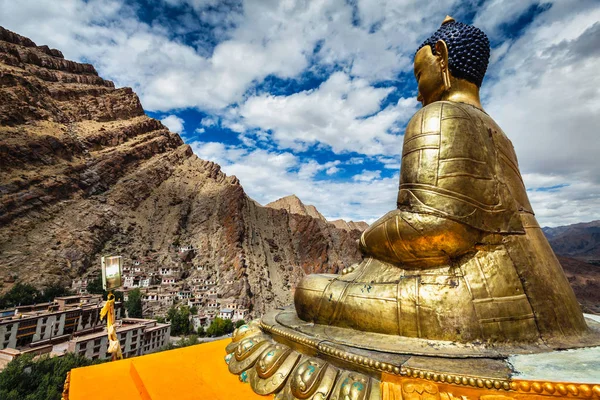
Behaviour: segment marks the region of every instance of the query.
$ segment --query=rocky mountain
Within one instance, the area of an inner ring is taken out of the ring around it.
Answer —
[[[585,223],[581,223],[551,228],[547,227],[542,228],[556,254],[563,256],[575,258],[582,261],[600,264],[600,220]]]
[[[546,227],[542,229],[559,260],[572,287],[585,312],[600,313],[600,221],[592,221],[587,223],[581,223],[556,227]]]
[[[343,229],[347,231],[357,230],[362,232],[366,230],[369,226],[370,225],[363,221],[356,222],[352,221],[348,221],[341,219],[337,219],[339,220],[330,221],[331,225],[332,224],[339,229]]]
[[[281,209],[285,210],[290,213],[308,216],[318,219],[322,221],[327,221],[325,217],[317,210],[315,206],[311,205],[306,205],[295,195],[291,195],[284,197],[267,204],[266,207],[277,209]]]
[[[593,313],[600,314],[600,266],[591,264],[572,258],[561,256],[557,256],[574,291],[578,300],[581,304],[584,311]]]
[[[130,88],[115,88],[113,83],[99,77],[93,66],[65,60],[60,51],[37,45],[26,38],[0,27],[0,276],[42,286],[56,282],[70,284],[72,279],[98,271],[100,255],[122,255],[134,278],[143,276],[159,286],[158,292],[189,291],[202,302],[201,307],[218,307],[227,299],[259,312],[292,302],[292,289],[304,274],[315,272],[334,272],[362,259],[356,244],[357,232],[339,229],[323,220],[315,210],[302,214],[260,205],[248,197],[236,177],[225,175],[217,164],[197,158],[177,134],[171,132],[158,121],[146,116],[137,96]],[[175,285],[166,283],[165,276],[174,279]]]
[[[347,221],[340,219],[332,221],[328,221],[313,205],[306,205],[295,195],[289,195],[267,204],[266,207],[277,209],[282,209],[287,211],[290,213],[308,216],[333,224],[337,228],[350,232],[356,230],[362,232],[369,226],[366,222],[360,221],[361,222]]]

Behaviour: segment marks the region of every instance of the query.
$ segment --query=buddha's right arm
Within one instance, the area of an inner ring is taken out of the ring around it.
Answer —
[[[361,237],[360,246],[362,253],[396,264],[418,267],[426,267],[445,264],[452,258],[463,254],[472,249],[481,236],[481,231],[471,226],[448,217],[434,208],[412,198],[405,204],[399,203],[399,209],[390,212],[368,228]],[[453,199],[445,193],[437,193],[440,160],[443,156],[442,141],[445,147],[453,143],[460,144],[462,135],[472,134],[473,127],[469,120],[464,118],[452,118],[456,112],[455,107],[447,102],[438,102],[425,107],[415,114],[407,126],[405,135],[403,148],[400,186],[428,191],[428,197],[435,205],[440,202],[453,208]]]
[[[362,235],[360,241],[360,248],[363,253],[385,261],[411,268],[424,268],[447,264],[451,259],[467,252],[472,249],[481,236],[481,232],[467,225],[445,218],[429,214],[417,213],[401,210],[395,210],[388,213],[369,227]]]

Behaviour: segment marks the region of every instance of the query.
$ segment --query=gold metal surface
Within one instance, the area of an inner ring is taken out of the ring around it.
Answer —
[[[276,392],[282,388],[291,372],[296,365],[300,357],[300,353],[293,351],[285,346],[278,344],[264,351],[254,368],[249,370],[249,381],[254,391],[259,394],[264,395]],[[283,351],[276,350],[280,349]]]
[[[305,321],[354,329],[361,331],[428,339],[447,340],[465,343],[473,341],[531,343],[546,341],[566,342],[588,332],[582,313],[560,265],[536,221],[521,177],[512,143],[490,116],[483,111],[479,98],[479,87],[473,83],[453,76],[448,65],[448,47],[441,39],[435,46],[435,53],[426,45],[416,53],[414,69],[423,108],[416,113],[408,124],[405,132],[397,207],[366,229],[360,240],[360,248],[366,257],[362,263],[348,268],[340,275],[311,275],[304,278],[297,287],[294,298],[297,315]],[[448,17],[443,23],[454,21]]]
[[[226,353],[232,353],[237,347],[237,343],[245,338],[249,337],[254,336],[259,333],[260,333],[260,329],[259,325],[257,321],[253,321],[235,329],[232,335],[232,342],[226,348]]]
[[[239,374],[253,365],[264,350],[266,345],[270,343],[265,336],[257,336],[246,338],[239,342],[233,356],[228,363],[228,368],[231,373]]]
[[[331,399],[484,399],[489,400],[496,399],[587,398],[600,398],[600,385],[596,383],[581,383],[538,381],[511,379],[511,370],[502,371],[494,364],[500,362],[496,359],[472,360],[453,360],[442,357],[425,359],[416,358],[413,363],[412,359],[397,358],[402,362],[385,361],[386,353],[379,351],[364,352],[350,347],[341,347],[328,340],[305,340],[305,336],[281,325],[271,326],[261,323],[261,329],[266,333],[271,333],[273,338],[285,337],[299,345],[303,353],[316,353],[316,356],[302,355],[295,351],[289,351],[286,346],[268,341],[263,344],[262,350],[255,353],[261,355],[254,360],[265,360],[264,365],[257,363],[247,365],[235,373],[243,374],[245,370],[254,392],[264,395],[274,393],[278,399]],[[241,351],[234,350],[234,354],[247,354],[249,345],[238,342],[237,346],[245,346]],[[262,379],[257,370],[269,371],[270,376]],[[276,346],[282,351],[269,354]],[[236,361],[235,357],[230,357],[230,363]]]
[[[229,370],[249,380],[255,393],[274,394],[276,399],[389,400],[422,399],[446,400],[461,399],[497,400],[563,398],[600,398],[600,382],[582,383],[524,380],[513,379],[514,369],[508,357],[515,354],[531,354],[600,344],[600,324],[593,322],[588,327],[571,288],[537,222],[527,196],[512,143],[481,106],[478,85],[453,76],[448,60],[451,49],[442,39],[433,48],[426,44],[415,56],[415,75],[423,108],[414,115],[405,131],[397,207],[370,226],[362,235],[359,245],[365,257],[361,263],[345,268],[340,275],[320,274],[307,275],[296,288],[293,308],[274,311],[235,332],[233,342],[227,346]],[[442,24],[455,24],[450,16]]]

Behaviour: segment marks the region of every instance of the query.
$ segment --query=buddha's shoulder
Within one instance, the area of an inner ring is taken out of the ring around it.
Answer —
[[[431,116],[435,118],[436,114],[445,118],[450,118],[454,117],[459,118],[468,118],[475,115],[484,114],[486,113],[474,106],[464,103],[449,101],[437,101],[422,108],[417,114],[420,113],[425,116]]]
[[[481,115],[485,113],[479,109],[470,105],[462,103],[447,101],[437,101],[422,108],[412,117],[407,126],[407,134],[418,134],[428,132],[432,132],[440,129],[442,120],[454,119],[463,120],[465,124],[469,124],[475,118],[481,118]]]

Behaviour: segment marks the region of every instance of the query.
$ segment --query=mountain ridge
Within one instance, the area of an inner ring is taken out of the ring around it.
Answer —
[[[171,132],[159,121],[146,116],[138,97],[130,88],[115,88],[113,82],[100,78],[92,65],[65,60],[60,53],[0,27],[0,242],[0,274],[8,282],[16,280],[42,287],[58,282],[69,286],[74,278],[93,276],[98,273],[101,255],[122,255],[132,285],[153,282],[145,288],[145,312],[162,314],[174,302],[186,303],[190,297],[197,302],[202,313],[214,316],[222,306],[232,304],[259,313],[291,302],[293,288],[301,277],[312,272],[335,272],[362,259],[356,244],[357,234],[345,231],[318,219],[261,206],[249,198],[235,176],[226,176],[217,164],[197,157],[179,135]]]
[[[600,220],[596,220],[588,222],[580,223],[550,228],[546,227],[542,228],[543,231],[556,254],[577,259],[586,262],[600,264]]]
[[[339,219],[331,221],[326,219],[318,210],[314,205],[306,205],[294,194],[292,194],[281,198],[267,204],[264,206],[276,209],[283,209],[291,213],[308,216],[333,224],[336,228],[348,231],[357,230],[361,232],[365,230],[369,225],[363,221],[356,222]]]

